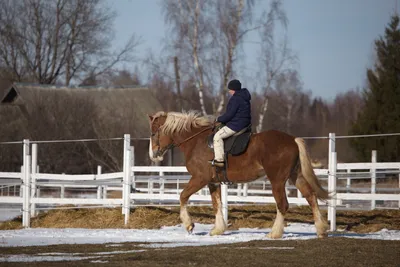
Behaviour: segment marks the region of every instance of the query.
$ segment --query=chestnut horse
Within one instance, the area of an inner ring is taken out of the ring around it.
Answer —
[[[238,156],[228,156],[227,178],[234,183],[245,183],[254,181],[264,176],[270,180],[272,191],[277,207],[277,214],[271,231],[267,236],[271,238],[281,238],[284,231],[284,216],[289,207],[284,185],[288,179],[298,188],[311,207],[318,237],[326,237],[328,226],[320,212],[317,199],[326,200],[330,198],[328,192],[322,188],[313,170],[304,140],[276,130],[270,130],[259,133],[252,134],[246,151]],[[189,197],[207,185],[210,191],[215,215],[215,223],[210,235],[222,235],[227,228],[222,214],[221,203],[221,185],[215,174],[215,168],[207,161],[213,158],[213,151],[207,146],[207,138],[212,132],[214,118],[203,116],[196,111],[192,111],[180,113],[176,112],[160,112],[149,116],[150,122],[151,134],[149,152],[149,157],[154,161],[161,161],[166,151],[172,147],[178,147],[184,153],[186,168],[192,177],[180,195],[180,217],[184,226],[189,233],[193,232],[194,225],[186,208]]]

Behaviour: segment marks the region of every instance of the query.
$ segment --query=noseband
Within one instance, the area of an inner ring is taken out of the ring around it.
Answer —
[[[161,148],[160,143],[160,128],[162,127],[160,127],[155,134],[152,134],[153,136],[157,134],[157,139],[156,144],[158,148],[157,147],[156,155],[154,156],[162,155],[168,150],[174,147],[174,143],[172,143],[161,149],[159,148]]]

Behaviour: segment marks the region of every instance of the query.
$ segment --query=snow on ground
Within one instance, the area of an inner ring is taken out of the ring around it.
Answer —
[[[270,228],[261,229],[253,228],[245,228],[237,230],[226,231],[224,235],[218,236],[210,236],[209,233],[213,225],[209,224],[196,224],[193,234],[188,235],[181,225],[166,227],[158,230],[142,229],[82,229],[68,228],[58,229],[36,228],[0,231],[0,247],[21,246],[41,246],[61,244],[99,244],[108,243],[137,242],[144,243],[142,247],[156,248],[186,246],[199,246],[230,243],[245,242],[255,240],[268,240],[266,234],[270,232]],[[312,239],[316,237],[314,225],[298,223],[293,223],[285,227],[285,232],[282,240]],[[384,229],[378,232],[363,234],[345,232],[338,234],[330,234],[330,236],[341,236],[351,238],[393,240],[400,240],[400,231]]]
[[[16,217],[21,215],[22,214],[20,210],[16,209],[1,209],[0,207],[0,222],[11,220]]]

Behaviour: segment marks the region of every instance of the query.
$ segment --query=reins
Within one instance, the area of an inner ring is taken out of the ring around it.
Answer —
[[[206,131],[214,128],[216,126],[214,125],[212,126],[210,126],[191,136],[185,139],[181,142],[176,144],[175,143],[171,143],[162,149],[160,150],[159,148],[157,152],[162,154],[166,151],[173,148],[174,147],[178,147],[184,143],[192,139],[197,136]],[[158,147],[159,145],[159,136],[158,138]],[[160,131],[160,128],[157,130]]]
[[[181,142],[176,144],[171,143],[173,144],[170,145],[178,147],[184,143],[199,135],[204,132],[208,130],[213,129],[213,127],[208,127],[199,132],[187,138]]]

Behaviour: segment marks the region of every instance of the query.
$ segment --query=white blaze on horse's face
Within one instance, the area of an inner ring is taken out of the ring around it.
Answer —
[[[151,133],[149,147],[149,155],[150,159],[154,162],[159,162],[163,160],[163,157],[167,151],[170,147],[172,142],[171,138],[163,134],[163,131],[161,130],[162,124],[158,121],[157,121],[151,116],[149,116]]]
[[[153,116],[151,116],[149,115],[150,128],[152,131],[152,133],[150,137],[149,148],[149,158],[154,162],[159,162],[163,160],[163,157],[158,155],[157,155],[160,148],[158,147],[153,146],[154,143],[159,145],[159,141],[158,138],[159,138],[158,133],[158,131],[156,135],[155,130],[157,129],[153,129],[152,125],[153,123]],[[153,140],[153,139],[157,139],[158,140]]]
[[[150,137],[149,150],[149,158],[154,162],[159,162],[163,160],[163,155],[159,156],[158,154],[155,158],[154,154],[153,150],[154,150],[153,146],[152,137]]]

